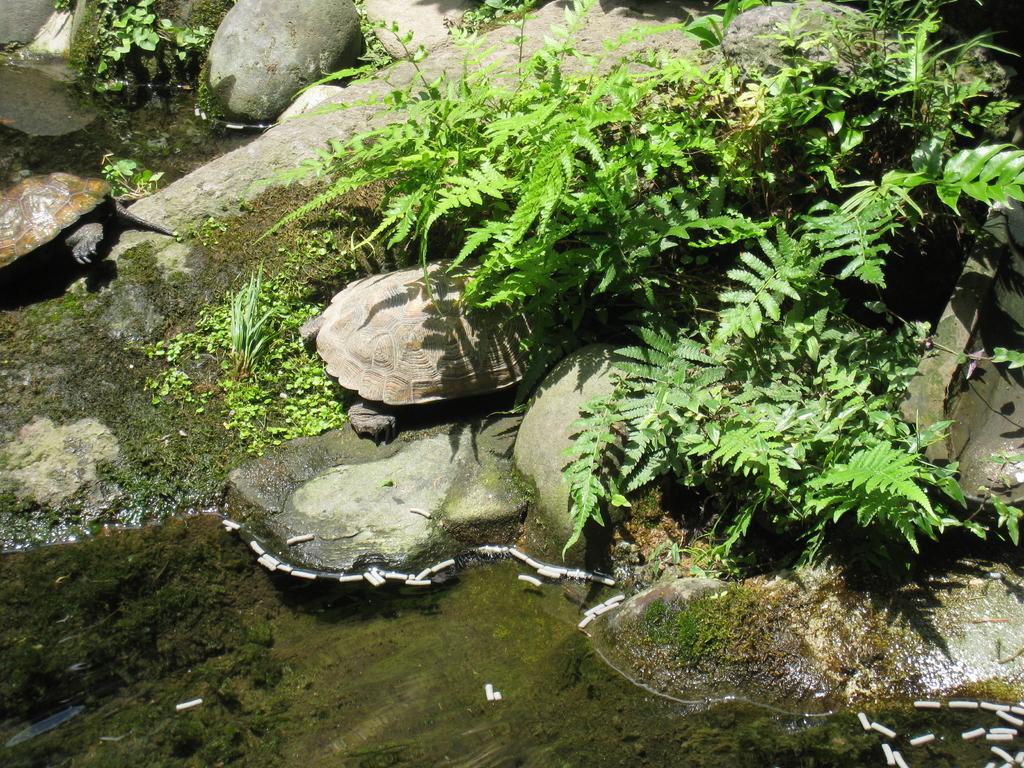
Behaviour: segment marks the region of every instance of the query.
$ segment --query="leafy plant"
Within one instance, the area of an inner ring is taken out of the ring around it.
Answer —
[[[164,174],[141,167],[137,161],[127,158],[117,158],[109,153],[102,158],[102,175],[111,185],[112,193],[119,198],[136,199],[152,194],[157,188]]]
[[[594,0],[578,0],[542,50],[501,71],[467,39],[467,65],[460,73],[430,78],[421,70],[409,88],[392,91],[378,102],[382,112],[404,114],[358,136],[330,142],[330,149],[292,174],[326,176],[328,188],[281,223],[339,203],[353,190],[372,186],[381,196],[376,227],[359,245],[386,249],[399,264],[445,257],[472,276],[465,300],[480,306],[503,305],[530,318],[537,358],[551,341],[602,334],[628,313],[642,343],[621,350],[621,377],[612,396],[590,404],[566,470],[573,506],[575,542],[588,520],[602,521],[605,506],[628,507],[630,492],[665,474],[717,501],[720,560],[755,526],[783,535],[814,555],[831,540],[855,541],[874,557],[890,556],[955,526],[985,536],[999,527],[965,515],[954,466],[938,467],[925,460],[921,449],[941,435],[941,426],[919,433],[899,419],[897,404],[916,362],[923,326],[867,327],[846,313],[844,294],[851,284],[870,294],[886,287],[886,270],[900,255],[900,237],[977,202],[1021,196],[1021,160],[1015,150],[976,142],[1011,110],[970,61],[986,39],[951,45],[936,42],[937,20],[931,3],[875,2],[863,17],[848,15],[829,32],[846,68],[808,56],[820,40],[797,24],[780,32],[787,42],[777,74],[744,76],[724,65],[705,72],[690,61],[653,56],[601,69],[574,48],[572,37]],[[754,4],[732,0],[706,21],[691,22],[687,31],[709,45],[717,43],[738,11]]]

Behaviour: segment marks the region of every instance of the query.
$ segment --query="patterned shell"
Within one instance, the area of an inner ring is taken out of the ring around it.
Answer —
[[[97,207],[110,192],[108,183],[99,179],[87,179],[64,173],[54,173],[49,175],[28,177],[0,197],[0,268],[55,238],[61,231],[75,222],[83,215]]]
[[[431,264],[429,269],[432,297],[428,294],[422,269],[403,270],[354,281],[337,295],[324,313],[317,339],[318,352],[327,364],[327,371],[345,387],[357,391],[363,398],[397,406],[485,393],[509,386],[522,379],[524,365],[519,343],[527,329],[521,317],[512,318],[499,325],[493,315],[465,315],[460,303],[464,280],[445,274],[443,264]]]

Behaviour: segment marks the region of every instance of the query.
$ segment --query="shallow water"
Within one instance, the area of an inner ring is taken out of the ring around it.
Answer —
[[[0,654],[7,668],[0,684],[0,744],[32,723],[73,706],[87,707],[77,718],[0,752],[4,766],[68,765],[493,766],[842,766],[883,764],[880,736],[862,731],[853,712],[813,718],[741,701],[684,705],[637,688],[606,665],[576,626],[581,610],[556,584],[536,589],[516,580],[515,563],[494,563],[466,569],[457,582],[428,593],[321,586],[263,572],[242,543],[207,517],[146,530],[111,533],[83,543],[8,555],[1,559]],[[898,703],[867,707],[872,717],[897,729],[911,766],[983,765],[991,745],[959,740],[959,733],[985,719],[977,713],[924,713]],[[905,738],[933,728],[949,740],[925,747],[907,748]],[[606,590],[569,595],[593,603],[613,593]],[[201,707],[176,714],[175,704],[202,696]],[[485,700],[486,682],[503,692],[500,703]]]
[[[64,65],[57,61],[0,56],[0,189],[17,181],[26,173],[70,172],[85,175],[99,175],[105,154],[137,160],[144,168],[165,172],[165,182],[180,177],[200,164],[250,140],[252,133],[225,130],[194,115],[194,93],[171,88],[155,90],[141,89],[101,96],[76,85]]]

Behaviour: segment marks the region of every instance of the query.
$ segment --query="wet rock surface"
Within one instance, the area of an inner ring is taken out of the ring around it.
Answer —
[[[644,681],[672,695],[683,697],[726,695],[758,698],[808,707],[848,705],[862,700],[965,695],[1018,698],[1024,691],[1024,575],[1019,567],[960,561],[942,573],[894,588],[855,589],[837,571],[804,569],[729,585],[705,579],[685,579],[658,585],[627,600],[617,614],[597,631],[597,642]]]
[[[18,64],[8,63],[0,67],[0,123],[34,136],[58,136],[73,133],[87,126],[96,119],[96,113],[73,94],[69,83],[71,76],[63,65],[53,63],[27,62]]]
[[[232,471],[229,478],[228,513],[282,542],[295,535],[313,534],[315,538],[290,550],[289,558],[324,570],[349,570],[371,564],[415,568],[459,553],[468,546],[514,541],[526,510],[527,499],[512,477],[511,448],[518,422],[517,417],[483,418],[460,424],[449,423],[425,431],[404,433],[392,444],[377,446],[348,430],[292,441],[254,462]]]
[[[10,486],[18,498],[48,505],[56,505],[82,492],[93,490],[98,480],[97,468],[100,463],[116,461],[120,453],[118,441],[110,429],[94,418],[86,418],[66,424],[55,424],[49,417],[37,417],[20,429],[15,438],[0,450],[0,486]]]
[[[354,64],[362,46],[362,40],[357,13],[351,0],[240,0],[226,15],[216,33],[209,54],[209,86],[213,97],[228,115],[242,119],[259,120],[273,119],[285,109],[299,90],[327,74]]]

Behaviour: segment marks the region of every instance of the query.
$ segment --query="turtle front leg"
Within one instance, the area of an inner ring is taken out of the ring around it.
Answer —
[[[70,249],[75,260],[80,264],[89,264],[96,253],[99,244],[103,238],[104,234],[102,225],[98,223],[88,223],[76,228],[63,239]]]
[[[389,443],[394,439],[397,433],[397,418],[387,407],[382,404],[359,401],[351,406],[348,413],[348,417],[353,430],[358,434],[371,437],[378,445],[382,442]]]

